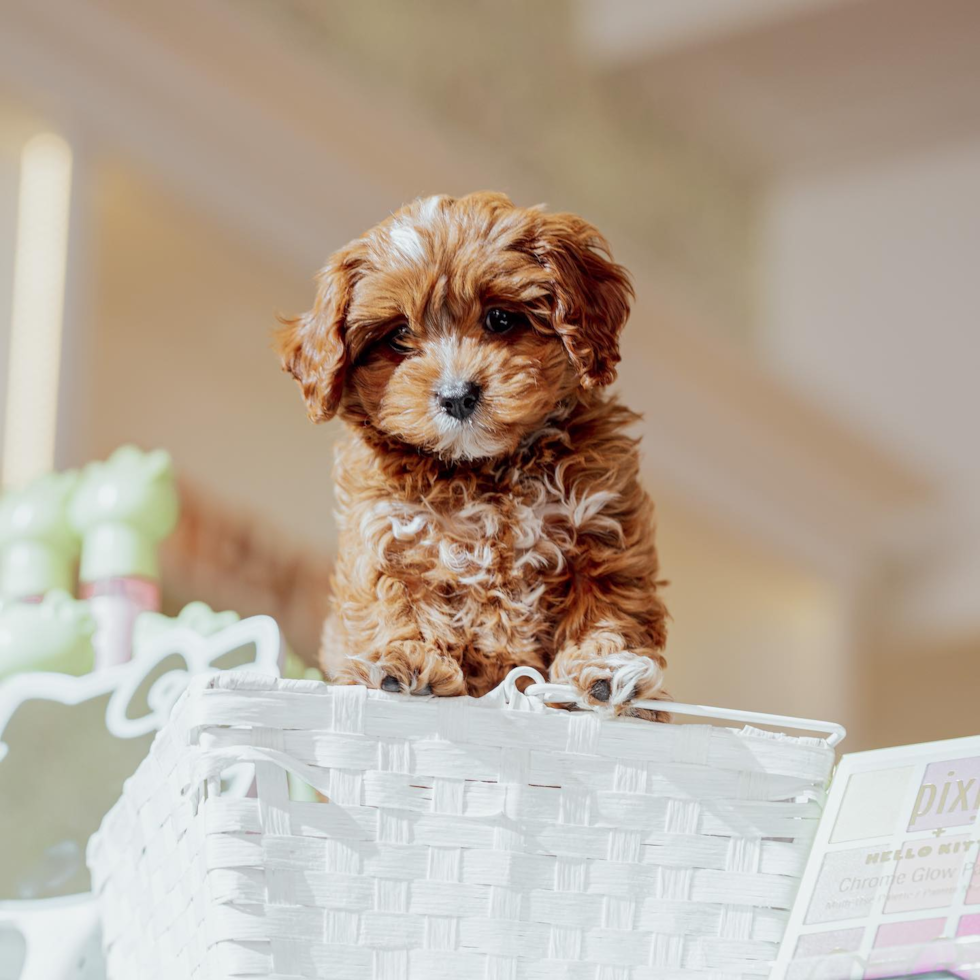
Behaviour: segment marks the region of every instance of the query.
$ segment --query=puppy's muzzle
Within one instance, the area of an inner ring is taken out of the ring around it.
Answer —
[[[441,389],[438,394],[438,400],[444,412],[458,421],[462,421],[472,415],[480,400],[482,389],[473,382],[462,382]]]

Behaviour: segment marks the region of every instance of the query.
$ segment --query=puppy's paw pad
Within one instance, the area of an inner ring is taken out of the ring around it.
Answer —
[[[465,683],[461,669],[454,659],[415,641],[394,644],[382,653],[369,657],[355,658],[350,662],[355,682],[390,693],[409,694],[415,696],[447,696],[465,694]]]
[[[601,679],[594,682],[590,689],[590,697],[594,700],[600,702],[608,702],[611,695],[611,680]]]
[[[578,689],[586,703],[594,707],[609,709],[618,714],[637,714],[632,707],[632,701],[662,698],[663,671],[659,663],[649,657],[626,652],[618,652],[613,654],[575,662],[556,680],[571,684]]]

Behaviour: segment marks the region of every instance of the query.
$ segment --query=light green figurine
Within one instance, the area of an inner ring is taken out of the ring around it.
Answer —
[[[96,624],[86,602],[73,599],[68,593],[61,590],[52,590],[38,603],[7,602],[0,611],[0,679],[16,673],[31,671],[53,671],[82,676],[92,670],[94,662],[93,635]]]
[[[142,451],[136,447],[127,445],[119,448],[104,462],[92,462],[85,467],[68,509],[70,523],[82,537],[81,582],[91,584],[114,578],[137,577],[152,581],[159,579],[157,546],[175,527],[179,508],[171,458],[165,450]]]
[[[174,628],[187,628],[206,638],[239,621],[241,617],[238,613],[230,610],[219,612],[212,610],[208,604],[202,601],[189,602],[174,618],[154,611],[139,614],[134,627],[133,638],[134,657],[138,657],[145,644],[152,638]],[[323,674],[318,668],[308,666],[283,640],[280,661],[281,676],[292,679],[323,680]]]
[[[94,462],[86,466],[68,508],[69,522],[81,536],[80,597],[90,599],[98,627],[96,638],[97,667],[110,666],[130,659],[134,618],[142,611],[159,611],[160,605],[158,546],[176,525],[179,506],[171,459],[164,450],[144,452],[133,446],[121,446],[104,462]]]
[[[206,638],[239,621],[241,617],[238,613],[230,610],[219,612],[213,611],[208,604],[202,601],[192,601],[183,607],[176,617],[172,617],[156,612],[144,612],[139,615],[134,625],[133,638],[134,657],[138,657],[142,648],[151,638],[176,628],[186,628]]]
[[[67,510],[69,498],[78,485],[79,475],[75,470],[61,473],[51,473],[37,479],[22,489],[8,492],[0,501],[0,598],[38,601],[52,588],[73,592],[74,567],[79,548],[79,536],[68,523]]]

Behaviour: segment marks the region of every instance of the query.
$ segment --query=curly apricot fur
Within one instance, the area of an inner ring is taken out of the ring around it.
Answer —
[[[667,614],[660,597],[652,503],[639,482],[637,443],[625,431],[638,417],[599,390],[613,379],[632,292],[626,272],[611,260],[605,239],[580,217],[515,206],[501,194],[481,193],[458,199],[439,197],[414,202],[333,256],[320,275],[318,298],[311,313],[285,322],[278,341],[284,365],[300,382],[312,418],[320,422],[338,412],[350,431],[337,450],[336,473],[340,546],[321,658],[328,675],[339,681],[435,695],[486,694],[516,665],[532,666],[576,687],[596,707],[660,719],[666,714],[632,709],[635,699],[661,699]],[[447,416],[441,399],[464,383],[479,386],[479,400],[470,417]],[[497,306],[517,314],[517,327],[501,337],[484,329],[486,311]]]

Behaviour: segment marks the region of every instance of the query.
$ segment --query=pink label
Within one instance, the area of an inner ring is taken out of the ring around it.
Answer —
[[[82,598],[88,599],[91,610],[96,622],[96,631],[93,639],[96,669],[114,666],[132,659],[132,641],[133,627],[137,616],[143,611],[158,611],[160,607],[160,588],[158,582],[132,577],[120,577],[82,585],[80,591]]]
[[[897,946],[928,942],[942,937],[943,932],[946,922],[945,918],[918,920],[906,920],[884,924],[879,927],[874,942],[875,947],[884,947]]]
[[[161,599],[159,582],[135,577],[117,577],[90,583],[81,583],[79,591],[81,599],[89,599],[99,596],[119,596],[128,599],[142,611],[159,611]]]
[[[980,936],[980,913],[973,913],[964,916],[960,919],[956,933],[957,937],[971,936]]]

